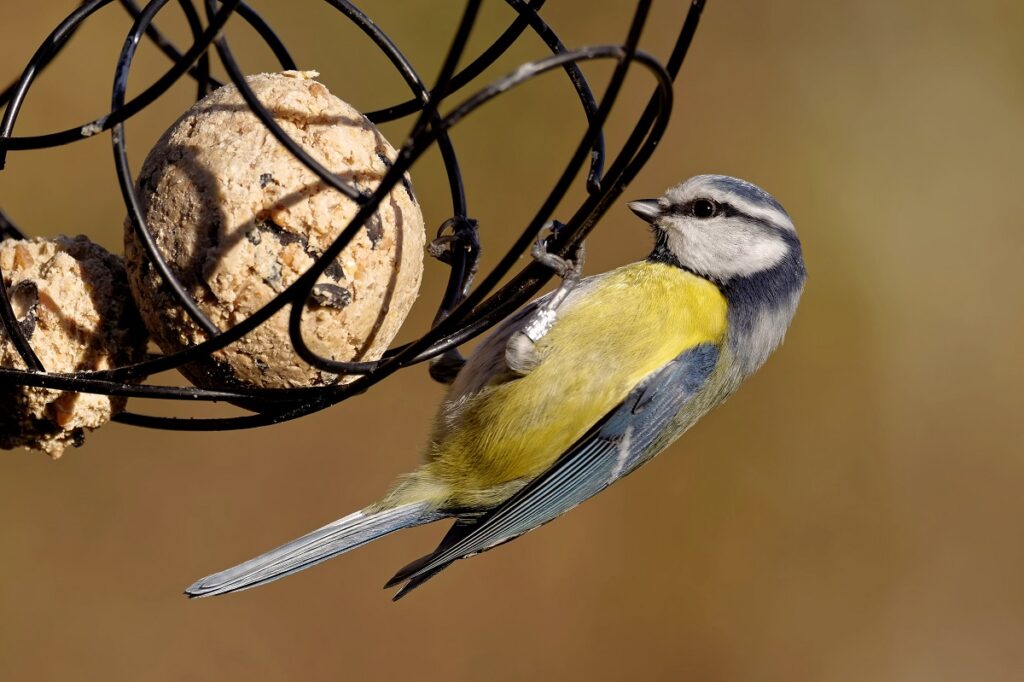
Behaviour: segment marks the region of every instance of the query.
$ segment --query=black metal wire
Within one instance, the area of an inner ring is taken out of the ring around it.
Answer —
[[[6,214],[1,208],[0,210],[0,241],[10,238],[13,239],[24,239],[25,235]]]
[[[178,302],[203,331],[215,335],[220,331],[200,308],[171,269],[156,243],[155,239],[146,225],[140,200],[134,189],[134,181],[128,164],[127,149],[123,122],[118,122],[111,129],[111,134],[117,178],[133,229],[158,273],[170,288]],[[116,111],[124,106],[130,68],[139,43],[146,28],[169,0],[151,0],[135,20],[120,54],[115,71],[111,109]]]
[[[289,320],[289,332],[293,346],[302,359],[315,367],[334,372],[363,371],[352,363],[342,363],[318,356],[308,348],[301,334],[301,315],[316,280],[370,218],[378,205],[401,179],[412,161],[402,165],[403,156],[407,155],[408,144],[399,152],[397,162],[390,167],[371,198],[370,205],[361,207],[349,225],[313,266],[302,276],[307,280],[296,290],[300,297],[293,303]],[[446,92],[467,42],[480,5],[480,0],[469,0],[438,77],[434,92]],[[442,151],[447,150],[450,158],[454,163],[454,154],[448,134],[438,123],[439,98],[431,96],[421,89],[424,105],[410,135],[410,141],[420,136],[432,125],[440,132],[439,138],[442,142]],[[236,84],[244,83],[244,77],[227,54],[226,42],[222,40],[217,43],[218,52]],[[456,207],[456,218],[465,218],[464,197],[460,173],[458,182],[452,185],[453,196],[458,192],[462,206]],[[370,33],[379,46],[385,47],[393,44],[374,25]],[[346,0],[342,4],[352,7]],[[417,85],[422,85],[417,76]],[[452,169],[449,163],[449,177]]]
[[[0,170],[10,150],[31,150],[67,144],[110,129],[118,180],[132,226],[161,277],[179,303],[206,333],[207,339],[176,353],[102,371],[59,373],[45,372],[16,320],[5,285],[0,287],[0,321],[28,369],[0,368],[0,386],[21,385],[149,399],[184,401],[230,401],[243,404],[255,414],[222,418],[159,417],[124,411],[116,420],[137,426],[198,431],[256,427],[281,422],[315,412],[362,392],[402,368],[458,351],[456,347],[489,329],[539,291],[553,273],[533,262],[495,291],[548,222],[589,159],[585,197],[548,246],[564,256],[574,250],[650,157],[667,126],[672,106],[672,87],[697,27],[705,1],[693,0],[666,64],[637,49],[652,2],[639,0],[623,44],[568,49],[538,13],[546,0],[505,0],[516,16],[484,50],[459,70],[481,1],[468,0],[435,82],[429,88],[385,31],[349,0],[324,0],[365,34],[396,70],[411,91],[411,99],[368,113],[368,119],[378,123],[417,114],[408,139],[374,191],[366,193],[341,181],[288,136],[252,92],[221,31],[235,13],[250,25],[286,70],[296,66],[285,43],[253,8],[240,0],[204,0],[205,26],[192,0],[177,0],[192,34],[192,44],[182,52],[154,23],[170,0],[152,0],[141,8],[132,0],[118,1],[134,20],[115,70],[110,112],[81,126],[39,135],[13,136],[16,119],[35,79],[67,46],[72,36],[88,18],[114,0],[86,0],[57,26],[27,63],[20,77],[0,94]],[[124,123],[185,76],[195,79],[198,97],[222,84],[210,75],[211,46],[250,109],[281,144],[322,181],[358,204],[357,215],[307,271],[259,311],[227,330],[218,330],[197,305],[159,251],[145,221],[129,167]],[[433,254],[450,266],[448,283],[437,309],[433,326],[414,341],[388,350],[380,361],[339,362],[318,356],[302,340],[301,313],[317,279],[354,238],[413,164],[436,144],[449,182],[453,216],[440,227]],[[586,126],[565,168],[535,214],[496,266],[473,287],[480,250],[480,229],[468,211],[459,162],[448,131],[481,106],[541,74],[556,69],[564,70],[585,114]],[[145,384],[145,377],[198,360],[237,341],[287,306],[292,345],[305,362],[331,373],[359,375],[349,383],[310,388],[217,390]],[[629,136],[604,173],[606,152],[602,128],[634,63],[654,75],[656,88]],[[443,116],[439,110],[441,104],[469,86],[529,30],[540,38],[552,56],[527,63],[469,96]],[[173,63],[168,71],[132,100],[124,99],[133,57],[142,38],[148,38]],[[598,102],[578,63],[601,59],[617,62]],[[0,240],[24,235],[0,209]]]
[[[197,100],[202,98],[211,88],[218,88],[222,86],[221,82],[211,76],[209,70],[209,55],[205,53],[199,59],[195,66],[189,67],[188,74],[196,80],[197,86]],[[146,29],[146,35],[153,43],[159,49],[173,62],[181,60],[183,56],[155,25],[150,24]],[[190,0],[178,0],[180,5],[186,17],[192,36],[193,41],[197,41],[202,31],[201,18]],[[119,0],[135,22],[140,18],[141,10],[133,0]]]

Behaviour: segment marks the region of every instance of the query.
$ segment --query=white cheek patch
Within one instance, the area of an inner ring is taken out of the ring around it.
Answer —
[[[678,221],[666,229],[668,246],[682,264],[697,272],[725,281],[734,277],[744,277],[767,270],[781,262],[787,253],[788,247],[783,239],[757,226],[735,220],[726,219],[705,221]]]

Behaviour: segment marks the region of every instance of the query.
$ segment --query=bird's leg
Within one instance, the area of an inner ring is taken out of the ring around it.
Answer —
[[[512,334],[507,342],[505,356],[507,365],[512,372],[521,375],[529,373],[539,362],[536,344],[550,331],[557,319],[558,309],[580,280],[585,253],[583,243],[578,246],[573,258],[568,260],[548,251],[546,247],[546,238],[540,237],[535,243],[531,251],[532,258],[551,269],[563,279],[559,286],[527,319],[523,327]],[[553,221],[548,226],[552,234],[556,234],[563,224]]]
[[[462,216],[450,218],[443,223],[438,230],[437,237],[427,245],[428,252],[434,257],[453,268],[459,268],[462,274],[461,289],[447,292],[433,323],[435,327],[448,316],[451,312],[464,298],[477,271],[480,248],[477,221]],[[440,383],[451,385],[465,364],[466,360],[457,348],[452,348],[429,361],[428,370],[430,377]],[[450,235],[445,233],[451,229]]]

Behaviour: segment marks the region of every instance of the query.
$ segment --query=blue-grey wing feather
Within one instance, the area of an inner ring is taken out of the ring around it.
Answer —
[[[677,415],[706,382],[718,361],[718,348],[710,344],[701,344],[690,349],[646,378],[612,411],[569,449],[545,472],[504,503],[482,516],[472,525],[458,524],[433,554],[412,564],[393,578],[389,585],[406,580],[410,580],[394,598],[399,598],[453,562],[487,550],[517,537],[552,520],[591,497],[636,468],[655,454],[665,425]]]

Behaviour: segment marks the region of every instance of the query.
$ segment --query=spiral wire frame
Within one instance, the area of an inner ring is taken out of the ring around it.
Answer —
[[[0,321],[27,369],[0,368],[0,386],[28,386],[149,399],[242,402],[253,414],[216,418],[163,417],[122,411],[116,421],[146,427],[198,431],[249,428],[282,422],[316,412],[362,392],[401,368],[442,357],[458,364],[457,347],[494,326],[539,291],[554,273],[533,261],[500,288],[496,288],[539,235],[589,159],[585,199],[547,240],[548,251],[564,256],[571,255],[647,161],[665,131],[672,110],[672,87],[698,25],[705,0],[693,0],[666,62],[636,49],[652,2],[639,0],[623,43],[568,49],[538,13],[546,0],[505,0],[517,16],[492,44],[458,71],[482,0],[468,0],[439,73],[430,87],[388,36],[364,12],[347,0],[324,0],[364,33],[397,70],[412,94],[408,100],[366,114],[375,124],[416,115],[407,141],[373,193],[365,193],[339,179],[290,138],[252,92],[221,31],[231,17],[236,14],[258,34],[285,70],[298,68],[282,40],[254,9],[241,0],[203,0],[206,25],[192,0],[177,0],[191,31],[193,43],[181,52],[153,23],[169,0],[152,0],[141,8],[132,0],[117,0],[134,20],[116,65],[109,113],[76,127],[35,136],[13,136],[15,122],[33,82],[92,14],[116,0],[86,0],[51,32],[29,61],[20,78],[0,93],[0,171],[5,167],[8,151],[59,147],[110,130],[118,181],[132,226],[160,276],[186,312],[207,334],[206,340],[181,351],[106,370],[69,373],[47,372],[34,352],[15,315],[0,271]],[[210,75],[211,46],[250,109],[280,143],[323,182],[358,204],[357,215],[305,273],[258,311],[229,329],[219,330],[201,310],[160,253],[144,218],[128,162],[124,123],[185,77],[195,79],[197,100],[223,84]],[[379,361],[340,362],[319,356],[306,345],[300,330],[302,312],[318,278],[364,226],[409,168],[436,143],[449,181],[452,212],[428,250],[451,270],[432,328],[413,342],[389,349]],[[589,123],[567,165],[538,210],[496,266],[473,287],[480,250],[479,229],[468,211],[459,162],[448,131],[483,104],[541,74],[556,69],[564,70]],[[308,364],[334,374],[359,375],[349,383],[307,388],[218,390],[146,384],[145,377],[189,364],[239,340],[285,307],[289,307],[289,332],[296,353]],[[657,86],[622,147],[608,165],[602,130],[629,70],[635,63],[653,74]],[[529,29],[552,53],[550,57],[527,63],[469,96],[443,116],[439,104],[464,91],[482,72],[506,52]],[[146,37],[173,63],[166,73],[132,99],[126,101],[127,82],[138,44]],[[590,60],[613,60],[616,65],[599,102],[577,64]],[[24,235],[0,208],[0,240]]]

